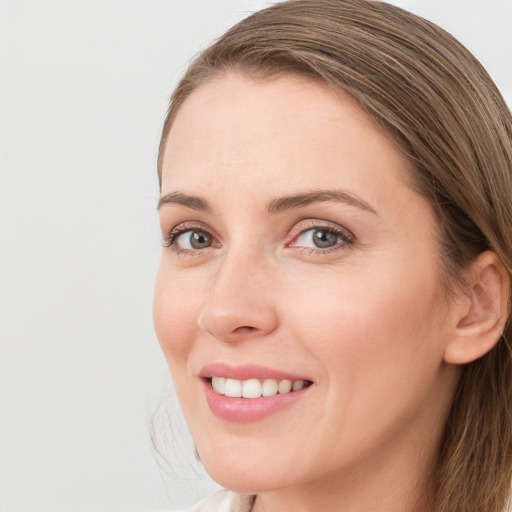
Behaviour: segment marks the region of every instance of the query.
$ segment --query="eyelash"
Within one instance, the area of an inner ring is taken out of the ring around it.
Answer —
[[[214,238],[213,235],[204,225],[191,223],[187,223],[179,226],[173,229],[169,234],[163,238],[162,243],[163,247],[171,249],[174,252],[178,253],[187,252],[185,253],[194,252],[199,252],[198,250],[192,251],[185,250],[178,248],[175,244],[176,241],[182,234],[193,231],[203,232],[208,234]]]
[[[341,240],[333,246],[325,248],[319,248],[295,246],[304,255],[313,255],[318,254],[325,255],[337,251],[349,248],[353,246],[356,240],[354,235],[348,230],[339,226],[323,221],[311,220],[305,225],[303,224],[291,231],[292,242],[288,243],[288,247],[294,247],[294,243],[298,240],[299,237],[312,230],[324,231],[333,234]]]
[[[325,231],[333,234],[342,240],[331,247],[325,248],[319,248],[295,246],[303,254],[307,255],[320,254],[325,255],[335,251],[345,249],[353,246],[356,240],[354,235],[346,229],[339,226],[326,223],[320,223],[320,221],[310,221],[307,226],[303,225],[296,229],[291,231],[292,242],[287,243],[287,247],[294,247],[293,243],[301,236],[312,230]],[[212,248],[211,246],[204,249],[181,249],[176,244],[177,239],[183,234],[194,231],[206,233],[215,240],[214,234],[202,224],[187,223],[174,228],[162,241],[163,247],[168,248],[173,252],[179,255],[183,254],[190,255],[198,255],[204,250]]]

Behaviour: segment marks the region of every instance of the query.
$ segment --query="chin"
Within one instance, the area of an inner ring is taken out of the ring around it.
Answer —
[[[207,472],[215,482],[224,488],[241,494],[248,495],[257,494],[282,488],[288,486],[267,475],[261,475],[261,471],[252,471],[249,469],[236,467],[227,469],[215,467],[210,469],[206,467]]]
[[[210,477],[218,484],[222,487],[241,494],[255,494],[286,487],[292,484],[289,471],[277,466],[273,460],[269,460],[264,464],[254,456],[248,453],[229,454],[207,453],[203,455],[199,451],[202,464]],[[282,477],[286,474],[286,479]]]

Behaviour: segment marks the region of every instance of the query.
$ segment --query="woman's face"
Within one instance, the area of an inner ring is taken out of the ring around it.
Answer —
[[[238,76],[226,76],[199,87],[183,104],[169,134],[163,168],[160,219],[165,242],[155,291],[154,318],[157,335],[168,362],[184,412],[200,456],[208,472],[222,485],[245,493],[335,481],[355,482],[381,474],[390,481],[415,472],[434,450],[456,378],[455,369],[443,364],[443,350],[452,332],[450,309],[441,286],[435,221],[429,205],[406,184],[409,164],[386,134],[345,97],[311,81],[291,76],[257,83]]]

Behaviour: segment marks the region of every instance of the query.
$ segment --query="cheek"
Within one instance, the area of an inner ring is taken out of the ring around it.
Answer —
[[[185,363],[191,348],[194,334],[196,329],[198,312],[197,307],[199,291],[192,286],[186,286],[170,273],[166,272],[162,263],[157,278],[155,289],[153,305],[153,318],[156,335],[170,367],[178,363]]]
[[[340,440],[340,444],[332,443],[331,450],[345,450],[342,440],[363,438],[369,447],[385,431],[390,435],[409,423],[419,412],[427,409],[435,411],[435,407],[429,401],[438,388],[439,371],[442,361],[442,323],[435,314],[437,295],[435,286],[430,279],[414,279],[410,275],[401,280],[396,278],[398,274],[386,273],[385,277],[359,273],[357,279],[346,276],[342,279],[316,283],[316,287],[304,286],[308,293],[288,295],[289,319],[286,323],[293,326],[292,338],[299,341],[319,370],[319,388],[325,398],[325,405],[315,420],[326,430],[325,436]],[[376,410],[381,418],[380,427],[375,421]],[[310,434],[315,435],[314,427]]]
[[[331,366],[338,364],[347,367],[353,376],[364,375],[369,368],[386,370],[409,364],[416,358],[422,358],[426,353],[433,359],[440,357],[431,344],[440,340],[436,310],[438,295],[434,279],[415,275],[408,275],[397,269],[388,269],[387,273],[353,272],[336,276],[323,276],[321,280],[316,279],[315,283],[302,282],[300,288],[308,292],[291,294],[287,301],[290,305],[289,311],[293,318],[290,323],[296,326],[296,335],[301,338],[311,352]]]

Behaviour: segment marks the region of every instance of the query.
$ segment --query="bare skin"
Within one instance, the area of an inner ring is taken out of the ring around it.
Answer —
[[[258,494],[253,512],[307,511],[380,512],[426,511],[427,483],[458,374],[458,367],[444,362],[446,347],[454,340],[458,309],[447,302],[441,282],[436,222],[428,204],[406,184],[410,165],[387,135],[348,99],[306,79],[291,76],[258,83],[239,76],[226,76],[199,87],[183,104],[172,127],[165,152],[162,181],[161,228],[169,246],[164,248],[155,292],[154,313],[156,331],[171,370],[183,410],[205,468],[220,485],[241,493]],[[242,423],[220,419],[207,406],[201,369],[212,362],[236,366],[254,364],[303,376],[312,383],[296,402],[258,421]]]

